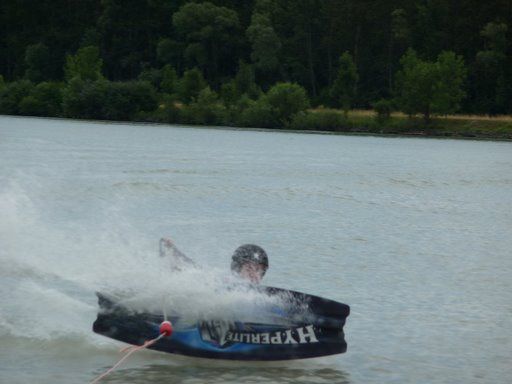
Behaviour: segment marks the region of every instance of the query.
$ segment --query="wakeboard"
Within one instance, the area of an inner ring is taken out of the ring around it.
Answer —
[[[278,320],[274,310],[268,321],[238,321],[218,319],[199,319],[193,322],[183,321],[178,314],[171,314],[167,317],[162,313],[137,312],[127,307],[119,298],[101,293],[97,293],[100,309],[92,328],[94,332],[120,341],[135,345],[141,345],[147,340],[153,339],[159,335],[159,326],[166,319],[172,322],[174,331],[170,337],[163,337],[148,348],[158,351],[203,358],[254,361],[269,361],[311,358],[343,353],[348,349],[343,328],[351,310],[348,305],[320,297],[299,292],[272,287],[258,286],[257,290],[267,295],[285,297],[290,301],[297,310],[279,311]]]

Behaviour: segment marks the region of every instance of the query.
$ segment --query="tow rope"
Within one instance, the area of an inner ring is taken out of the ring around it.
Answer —
[[[165,321],[160,324],[159,331],[159,336],[153,339],[146,341],[140,346],[131,346],[124,349],[120,351],[125,354],[117,363],[105,372],[92,381],[90,384],[95,384],[112,372],[124,361],[132,354],[137,351],[147,348],[156,343],[156,342],[164,337],[171,337],[173,330],[172,325],[169,321]]]

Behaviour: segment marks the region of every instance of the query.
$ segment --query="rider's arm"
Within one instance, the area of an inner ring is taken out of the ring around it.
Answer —
[[[168,238],[160,238],[160,257],[167,257],[171,258],[172,262],[172,269],[180,271],[183,267],[190,266],[194,266],[195,264],[191,259],[178,249],[174,243]]]

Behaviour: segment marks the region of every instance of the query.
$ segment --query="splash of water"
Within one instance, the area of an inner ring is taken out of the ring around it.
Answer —
[[[56,338],[82,337],[91,340],[95,339],[90,329],[97,312],[95,291],[119,293],[124,297],[123,302],[135,310],[156,312],[179,313],[182,317],[191,319],[216,318],[258,321],[258,308],[273,306],[283,307],[287,305],[286,298],[266,295],[236,281],[225,271],[214,268],[189,268],[179,273],[171,273],[168,259],[157,256],[154,239],[144,234],[137,233],[128,221],[118,215],[112,218],[112,211],[104,219],[91,225],[66,220],[65,225],[47,219],[42,215],[38,200],[17,183],[11,183],[0,191],[0,211],[4,214],[0,224],[0,262],[3,266],[0,273],[2,283],[0,289],[0,334],[49,340]],[[27,328],[19,326],[37,320],[37,327]]]

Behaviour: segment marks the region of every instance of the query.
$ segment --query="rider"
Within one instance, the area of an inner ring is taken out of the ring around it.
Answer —
[[[237,248],[232,256],[231,268],[232,272],[254,284],[260,283],[269,266],[268,256],[262,248],[256,245],[250,244],[246,244]]]
[[[231,269],[234,274],[254,284],[260,283],[269,266],[268,256],[262,248],[256,245],[250,244],[246,244],[238,247],[234,252],[232,256]],[[160,241],[160,256],[171,256],[173,262],[172,269],[178,271],[187,265],[194,265],[193,261],[181,252],[169,238],[162,238]]]

